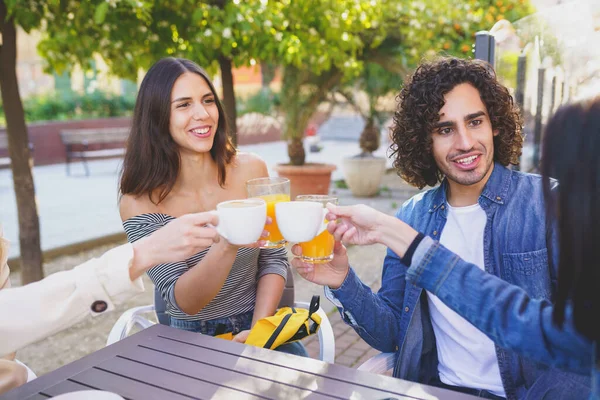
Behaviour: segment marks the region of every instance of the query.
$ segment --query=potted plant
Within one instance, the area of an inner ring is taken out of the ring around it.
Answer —
[[[285,7],[281,7],[279,2],[267,2],[267,10],[273,13],[272,24],[265,37],[275,37],[275,47],[271,39],[265,42],[266,49],[275,49],[269,60],[283,67],[281,94],[281,110],[285,118],[284,138],[288,141],[289,163],[278,165],[276,169],[279,175],[289,177],[292,181],[292,187],[296,194],[301,192],[328,193],[331,174],[336,165],[305,163],[304,133],[309,122],[318,108],[336,88],[360,75],[367,59],[380,63],[389,68],[403,64],[401,55],[405,48],[401,46],[404,36],[400,29],[405,25],[403,17],[404,9],[391,2],[375,6],[371,3],[363,2],[360,7],[354,2],[347,0],[333,2],[314,0],[291,2]]]
[[[321,103],[326,100],[327,96],[340,81],[343,75],[340,71],[334,68],[319,74],[292,66],[286,66],[284,70],[281,92],[281,108],[285,121],[283,137],[288,142],[288,149],[289,163],[278,164],[274,168],[278,175],[290,179],[291,183],[291,198],[293,199],[300,194],[328,194],[331,180],[331,173],[337,168],[335,164],[321,163],[306,163],[306,154],[303,141],[305,129]]]
[[[373,154],[380,146],[381,127],[387,114],[380,109],[379,102],[385,96],[399,89],[403,80],[400,74],[388,71],[378,64],[372,63],[366,63],[362,73],[354,83],[353,93],[364,93],[367,99],[361,102],[356,95],[352,95],[343,90],[339,91],[365,120],[365,126],[361,134],[359,142],[361,150],[360,154],[342,159],[342,167],[346,182],[353,195],[357,197],[369,197],[377,194],[381,180],[386,170],[386,157],[378,157]]]

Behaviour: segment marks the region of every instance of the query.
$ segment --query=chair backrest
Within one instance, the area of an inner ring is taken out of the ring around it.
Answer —
[[[288,266],[287,275],[287,279],[281,299],[278,307],[289,307],[294,306],[295,302],[294,282],[293,273],[290,266]]]
[[[170,317],[166,310],[166,303],[159,292],[155,287],[154,292],[154,302],[155,310],[157,317],[159,323],[165,325],[170,326]]]
[[[287,279],[279,306],[279,308],[288,306],[293,306],[295,302],[294,285],[293,273],[290,267],[288,265],[287,275]],[[170,325],[170,317],[166,310],[166,304],[159,291],[155,287],[154,292],[154,300],[155,310],[159,323],[165,325]]]

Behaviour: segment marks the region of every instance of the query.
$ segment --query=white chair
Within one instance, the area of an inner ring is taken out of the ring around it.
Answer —
[[[21,365],[26,368],[28,374],[27,381],[28,382],[29,382],[37,378],[37,376],[28,366],[17,359],[15,359],[15,362]]]
[[[132,308],[124,312],[119,318],[111,330],[107,340],[107,345],[112,344],[128,336],[134,327],[145,329],[155,324],[143,314],[154,313],[159,323],[166,325],[170,325],[170,318],[166,311],[166,305],[160,294],[155,289],[154,305],[141,306]],[[317,333],[319,340],[320,348],[319,359],[326,362],[333,364],[335,359],[335,340],[332,328],[329,319],[321,307],[316,312],[321,318],[321,323]],[[288,268],[287,280],[279,307],[292,306],[298,308],[304,308],[309,309],[309,302],[294,302],[294,288],[293,275],[290,269]]]
[[[381,353],[377,355],[372,357],[366,361],[357,368],[358,370],[382,374],[394,368],[396,361],[396,353],[389,352],[391,353]]]

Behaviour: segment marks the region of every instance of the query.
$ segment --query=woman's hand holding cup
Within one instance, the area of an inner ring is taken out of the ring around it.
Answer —
[[[224,239],[225,244],[229,245],[233,248],[246,247],[259,247],[264,244],[264,240],[258,240],[262,237],[269,236],[264,227],[267,223],[266,204],[264,200],[256,198],[233,200],[219,203],[216,210],[209,212],[218,217],[217,222],[215,226],[220,236]]]
[[[329,221],[327,228],[329,232],[333,235],[336,241],[340,241],[347,244],[362,245],[368,245],[381,242],[380,230],[381,226],[389,216],[378,211],[372,208],[362,204],[349,206],[337,206],[333,204],[327,204],[327,208],[329,212],[326,217]]]

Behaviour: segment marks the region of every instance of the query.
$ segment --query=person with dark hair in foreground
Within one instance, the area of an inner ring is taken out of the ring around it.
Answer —
[[[421,239],[435,248],[446,248],[459,256],[441,261],[448,269],[460,258],[486,276],[496,276],[485,288],[488,299],[497,309],[507,310],[513,298],[499,295],[503,285],[514,285],[532,298],[549,303],[557,300],[558,243],[554,226],[546,217],[542,177],[513,171],[507,167],[518,162],[522,144],[521,119],[509,91],[497,81],[490,66],[482,61],[444,58],[420,66],[402,89],[392,134],[396,168],[400,176],[415,186],[440,185],[407,201],[394,218],[361,205],[350,207],[332,207],[328,219],[342,218],[339,223],[331,222],[329,228],[338,241],[360,244],[382,243],[389,247],[383,269],[381,290],[376,294],[360,281],[350,266],[344,246],[337,243],[332,263],[319,265],[304,264],[297,258],[291,262],[305,279],[325,286],[326,295],[338,306],[343,319],[377,350],[398,354],[393,376],[493,399],[586,399],[590,391],[590,377],[547,366],[491,340],[471,321],[458,314],[444,303],[435,290],[441,279],[425,290],[407,281],[417,245]],[[458,279],[447,285],[456,296],[462,296],[474,289],[482,289],[478,280]],[[486,321],[495,332],[506,329],[506,319]],[[420,253],[422,265],[430,263],[433,253]],[[547,191],[556,189],[553,181],[546,186]],[[302,252],[296,246],[293,251],[297,257]],[[486,306],[475,303],[470,307]]]

